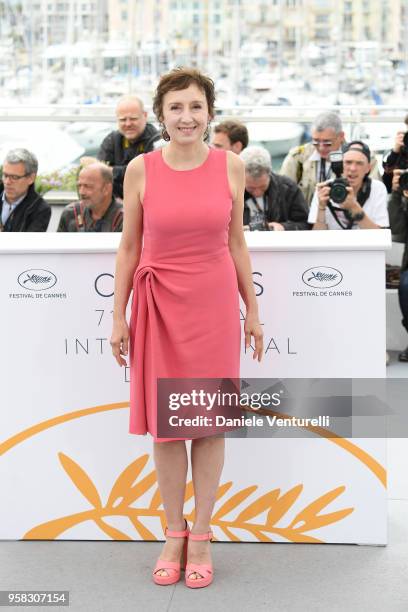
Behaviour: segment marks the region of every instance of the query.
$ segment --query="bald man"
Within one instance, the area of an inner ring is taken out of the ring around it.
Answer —
[[[102,162],[96,162],[88,165],[81,170],[78,176],[77,187],[79,201],[66,206],[62,213],[57,231],[62,232],[122,232],[123,218],[123,205],[116,201],[112,192],[112,169]]]
[[[97,155],[98,159],[109,164],[113,170],[113,181],[114,195],[123,198],[123,180],[127,165],[132,159],[140,154],[154,150],[154,142],[160,138],[160,134],[152,124],[147,123],[147,115],[142,102],[137,96],[125,96],[118,101],[116,112],[118,129],[107,135],[101,145]]]

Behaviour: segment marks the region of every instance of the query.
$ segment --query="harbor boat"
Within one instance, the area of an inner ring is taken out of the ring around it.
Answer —
[[[300,144],[303,136],[304,130],[303,126],[297,123],[290,122],[268,121],[256,121],[247,123],[249,135],[250,145],[258,144],[268,149],[272,157],[278,157],[286,155],[291,148]]]
[[[91,156],[95,156],[103,140],[111,131],[116,129],[116,124],[107,122],[76,122],[67,126],[65,132],[76,141],[79,146],[83,148],[85,155]]]
[[[0,163],[1,165],[8,151],[15,148],[26,148],[35,154],[39,163],[39,173],[50,173],[68,166],[79,159],[84,154],[84,149],[67,133],[56,123],[39,121],[35,122],[25,121],[0,121]]]
[[[252,115],[255,119],[247,122],[250,144],[259,144],[267,148],[272,157],[280,157],[286,155],[291,148],[300,144],[305,130],[305,126],[299,123],[294,122],[289,119],[293,115],[293,111],[291,110],[290,101],[285,98],[279,98],[273,99],[269,93],[266,106],[260,107],[254,109]],[[255,120],[258,116],[260,120]]]

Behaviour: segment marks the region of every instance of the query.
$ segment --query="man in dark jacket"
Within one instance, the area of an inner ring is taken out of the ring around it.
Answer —
[[[114,195],[123,198],[123,181],[127,165],[132,159],[140,154],[154,150],[154,141],[160,140],[160,134],[152,124],[147,123],[147,114],[140,99],[135,96],[125,96],[119,101],[116,110],[118,129],[107,135],[101,145],[97,155],[98,159],[107,163],[113,168],[113,175]]]
[[[394,190],[392,185],[393,183],[393,171],[397,169],[406,169],[408,166],[408,151],[404,141],[406,138],[408,127],[408,115],[406,115],[404,119],[404,125],[396,134],[393,149],[385,154],[383,161],[383,165],[384,171],[382,179],[387,189],[388,193],[390,193]]]
[[[244,198],[244,208],[243,219],[244,229],[273,230],[279,231],[286,230],[306,230],[310,227],[307,221],[308,213],[306,203],[303,195],[296,183],[287,177],[278,175],[272,172],[272,164],[270,154],[265,148],[258,146],[251,146],[244,149],[240,155],[245,164],[246,176],[246,186]]]
[[[46,232],[51,215],[51,208],[34,189],[34,183],[38,168],[38,162],[35,156],[26,149],[18,148],[8,152],[3,163],[2,178],[0,185],[0,231],[11,232]]]
[[[388,207],[390,226],[393,236],[393,240],[405,243],[405,248],[401,265],[400,282],[398,291],[400,307],[402,315],[402,324],[408,333],[408,190],[401,189],[400,184],[400,177],[404,170],[395,169],[393,173],[392,186],[392,192],[389,200]],[[408,362],[408,345],[399,355],[399,360],[403,362]]]

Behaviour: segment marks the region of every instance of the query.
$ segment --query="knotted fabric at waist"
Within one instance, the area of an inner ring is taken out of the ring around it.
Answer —
[[[138,267],[138,269],[145,266],[166,269],[167,267],[172,268],[175,266],[179,269],[184,265],[197,264],[205,262],[210,263],[218,261],[226,257],[230,257],[230,252],[228,246],[221,246],[218,250],[207,253],[201,253],[194,256],[189,255],[173,257],[175,256],[159,255],[150,253],[148,248],[143,249]]]

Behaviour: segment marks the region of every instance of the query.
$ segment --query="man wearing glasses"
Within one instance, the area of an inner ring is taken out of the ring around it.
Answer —
[[[118,129],[107,135],[101,145],[97,155],[98,160],[108,163],[113,169],[113,178],[114,194],[118,197],[123,198],[123,181],[127,165],[132,159],[140,154],[154,150],[154,142],[160,138],[160,134],[152,124],[147,123],[147,114],[143,107],[143,103],[137,96],[126,96],[119,100],[116,111]]]
[[[51,215],[51,208],[35,190],[34,184],[38,168],[38,162],[35,156],[26,149],[18,148],[8,152],[3,163],[0,187],[0,231],[11,232],[46,232]]]
[[[280,173],[289,177],[298,184],[305,198],[307,205],[310,206],[317,184],[332,178],[329,159],[330,153],[341,150],[345,143],[345,138],[341,120],[338,114],[333,112],[323,112],[316,117],[311,128],[312,141],[294,148],[290,150],[283,162]],[[375,157],[372,157],[370,177],[379,179],[378,167]]]
[[[289,177],[298,184],[309,207],[315,190],[317,183],[323,182],[329,178],[330,172],[329,154],[340,149],[344,141],[344,134],[341,119],[336,113],[330,112],[325,112],[318,115],[315,119],[311,130],[312,138],[311,142],[291,149],[283,162],[280,173]]]

